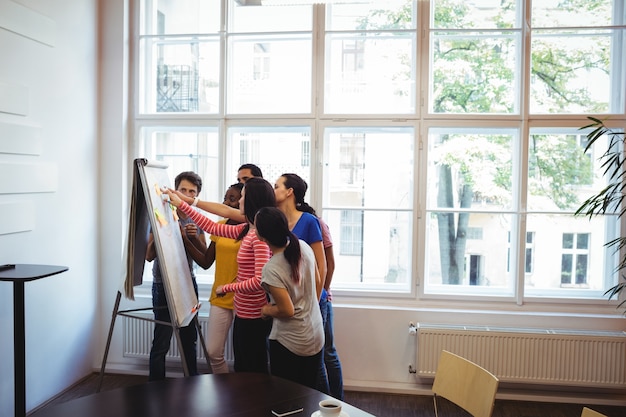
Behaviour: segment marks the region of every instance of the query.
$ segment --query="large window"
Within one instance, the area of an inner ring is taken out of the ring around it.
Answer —
[[[603,292],[616,282],[616,255],[605,246],[620,230],[615,214],[589,219],[573,215],[583,201],[606,185],[598,161],[609,143],[600,141],[586,152],[586,115],[610,119],[616,129],[626,126],[624,98],[626,87],[626,9],[622,0],[475,0],[389,0],[385,1],[337,0],[331,2],[215,0],[137,0],[136,45],[134,130],[137,156],[168,161],[172,178],[181,170],[196,170],[205,180],[201,198],[220,202],[226,187],[235,181],[238,166],[255,162],[272,184],[283,173],[296,172],[310,184],[306,199],[330,225],[336,261],[333,289],[340,294],[403,298],[458,298],[518,302],[545,298],[604,299]],[[198,272],[203,286],[212,283],[211,270]]]

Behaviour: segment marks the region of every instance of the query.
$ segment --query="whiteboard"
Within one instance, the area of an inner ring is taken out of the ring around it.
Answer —
[[[129,256],[127,267],[126,288],[141,284],[148,237],[151,229],[154,238],[154,242],[172,322],[181,327],[187,326],[194,318],[199,306],[194,288],[178,221],[173,207],[161,198],[161,186],[171,188],[166,169],[168,165],[158,162],[150,162],[145,159],[136,159],[135,164],[131,202],[131,216],[129,238]]]

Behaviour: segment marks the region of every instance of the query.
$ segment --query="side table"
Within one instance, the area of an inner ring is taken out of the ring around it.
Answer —
[[[24,283],[54,275],[67,271],[68,267],[62,266],[42,265],[19,264],[8,266],[0,270],[0,281],[13,281],[14,325],[14,367],[15,417],[26,417],[26,396],[25,359],[25,316]]]

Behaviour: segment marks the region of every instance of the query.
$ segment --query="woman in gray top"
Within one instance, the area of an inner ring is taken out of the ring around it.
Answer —
[[[315,283],[316,263],[312,249],[303,241],[299,240],[289,229],[285,215],[279,209],[272,207],[264,207],[256,214],[254,224],[258,238],[268,244],[273,255],[263,268],[261,284],[269,294],[270,302],[262,308],[262,316],[274,318],[269,340],[271,373],[316,389],[317,371],[321,365],[324,336],[322,319],[318,303]]]

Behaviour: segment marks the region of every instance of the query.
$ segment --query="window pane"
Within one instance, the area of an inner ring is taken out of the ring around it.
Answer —
[[[414,9],[415,2],[410,0],[389,0],[376,2],[372,1],[355,0],[350,2],[346,1],[339,2],[336,4],[329,3],[326,7],[326,31],[339,31],[362,30],[366,29],[373,30],[386,30],[411,29],[416,27],[415,23],[416,19]]]
[[[414,134],[412,128],[378,128],[352,127],[350,128],[329,128],[325,129],[324,158],[326,162],[324,172],[326,181],[324,192],[324,207],[351,207],[405,209],[411,209],[413,204],[413,148]]]
[[[566,284],[571,283],[572,277],[572,266],[573,262],[572,261],[573,255],[569,254],[562,254],[561,263],[561,284]]]
[[[526,248],[525,261],[525,273],[532,273],[533,258],[532,257],[532,249],[528,248],[527,250]]]
[[[193,171],[199,174],[203,180],[202,189],[199,196],[202,200],[221,201],[225,191],[215,179],[219,177],[218,128],[144,128],[141,132],[142,143],[141,147],[144,157],[150,160],[162,161],[168,164],[167,172],[171,182],[169,186],[174,187],[174,179],[181,171]],[[194,263],[194,269],[198,283],[208,284],[213,283],[214,267],[204,270]],[[152,281],[152,262],[147,262],[144,268],[144,281]]]
[[[427,199],[428,209],[443,208],[493,210],[510,209],[512,202],[512,163],[513,159],[512,144],[517,134],[512,130],[480,129],[437,129],[429,130],[428,171]]]
[[[269,35],[267,36],[232,36],[229,43],[231,54],[229,65],[228,108],[229,113],[311,113],[311,62],[312,56],[311,35]]]
[[[519,59],[520,33],[491,32],[485,33],[432,32],[431,37],[431,76],[430,111],[436,113],[519,113]]]
[[[581,234],[577,234],[576,244],[576,248],[579,249],[588,249],[589,247],[589,234],[583,233]]]
[[[161,37],[143,39],[140,44],[141,52],[141,70],[139,74],[140,91],[139,95],[140,113],[186,112],[201,113],[217,113],[219,109],[220,61],[219,42],[217,38],[206,39],[192,38],[168,38]]]
[[[600,165],[598,158],[606,151],[608,145],[606,137],[595,142],[592,148],[585,152],[587,141],[585,133],[577,129],[557,128],[545,128],[541,129],[531,129],[530,133],[528,172],[528,209],[534,211],[563,211],[574,212],[591,195],[600,192],[606,185],[606,180],[602,174],[604,170]]]
[[[532,273],[526,275],[525,290],[528,296],[590,297],[589,296],[601,297],[605,289],[606,283],[610,281],[616,266],[616,257],[613,249],[607,249],[603,244],[614,238],[618,229],[615,216],[597,216],[591,219],[569,215],[543,214],[528,214],[527,219],[528,228],[535,231],[534,256],[534,268]]]
[[[532,27],[553,27],[594,26],[607,26],[613,24],[613,8],[614,0],[574,1],[550,0],[532,1]]]
[[[534,257],[533,255],[535,250],[534,243],[534,232],[527,232],[526,235],[525,261],[525,269],[524,267],[525,274],[529,274],[533,272],[534,266]]]
[[[312,31],[312,4],[298,5],[292,4],[287,7],[283,6],[282,7],[263,4],[263,6],[241,6],[239,1],[234,0],[230,0],[230,17],[228,30],[232,33],[271,32],[300,31]]]
[[[567,1],[548,0],[532,2],[531,71],[530,109],[532,113],[550,114],[557,113],[623,113],[624,105],[624,33],[625,13],[623,1],[602,0],[592,1]]]
[[[409,291],[413,230],[413,156],[414,132],[412,128],[394,128],[354,126],[343,128],[326,128],[324,132],[324,173],[323,216],[329,225],[334,241],[336,264],[333,286],[339,288],[378,288],[384,291]]]
[[[494,293],[509,295],[513,293],[512,274],[507,272],[508,248],[508,237],[510,232],[511,216],[502,214],[433,211],[428,213],[426,223],[427,232],[425,248],[426,266],[426,293],[442,292],[463,294]],[[469,226],[483,228],[483,239],[470,239],[465,232]]]
[[[332,34],[326,36],[325,104],[324,109],[325,113],[413,113],[415,109],[415,34],[370,34],[360,33],[358,34]]]
[[[359,210],[342,210],[325,208],[323,217],[329,226],[333,242],[336,267],[333,278],[333,288],[374,288],[384,291],[408,291],[410,287],[410,272],[412,267],[411,244],[413,226],[411,212]]]
[[[237,169],[244,163],[253,163],[260,167],[264,176],[272,185],[283,173],[295,173],[310,184],[310,154],[308,150],[310,146],[310,127],[306,126],[286,127],[267,127],[252,126],[248,127],[232,127],[228,129],[229,167],[226,174],[232,175],[232,183],[236,182]],[[306,195],[305,200],[309,203],[311,195]]]
[[[360,256],[363,246],[363,228],[364,224],[363,215],[364,214],[363,210],[342,210],[341,213],[340,225],[341,223],[340,236],[339,255],[349,255]]]
[[[140,31],[142,35],[199,34],[216,33],[220,30],[221,0],[143,0],[141,3],[141,17]]]
[[[587,263],[588,255],[583,254],[583,255],[578,254],[576,257],[577,261],[576,266],[576,284],[586,284],[587,278]]]
[[[458,29],[500,29],[505,28],[520,27],[517,11],[519,7],[518,1],[512,0],[480,0],[476,1],[458,0],[431,0],[431,25],[433,28]]]
[[[221,190],[215,180],[218,170],[218,129],[208,127],[200,128],[157,128],[143,128],[142,132],[144,157],[150,160],[162,161],[168,164],[167,172],[173,184],[174,176],[183,171],[193,171],[199,174],[203,179],[203,187],[200,194],[202,199],[222,198],[225,190]]]
[[[572,233],[563,233],[562,244],[562,248],[565,249],[572,249],[574,246],[574,236],[576,236]]]
[[[512,178],[514,154],[512,149],[517,137],[516,131],[508,129],[445,128],[431,128],[428,134],[428,148],[426,242],[426,285],[425,292],[443,292],[460,293],[466,291],[465,286],[489,288],[488,292],[509,295],[513,292],[512,276],[516,269],[518,254],[516,238],[511,240],[511,214],[498,213],[512,208],[513,201]],[[483,233],[478,236],[468,232],[479,227]]]
[[[575,217],[574,213],[589,196],[600,192],[607,184],[603,175],[604,169],[600,164],[599,157],[607,151],[608,139],[604,137],[596,141],[591,149],[585,152],[588,141],[584,131],[565,128],[534,128],[530,130],[529,148],[527,205],[528,209],[527,228],[535,231],[534,272],[526,276],[525,286],[527,295],[538,296],[560,296],[564,297],[601,296],[608,283],[612,282],[616,259],[612,249],[608,249],[603,245],[615,238],[618,230],[615,215],[595,216],[591,219],[583,216]]]
[[[618,91],[623,84],[622,75],[624,66],[623,42],[622,44],[623,31],[610,29],[599,30],[533,31],[531,46],[531,81],[530,112],[535,113],[596,113],[619,112],[622,107],[623,94]]]

